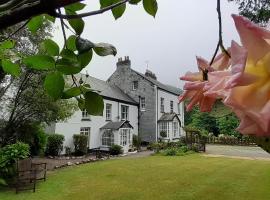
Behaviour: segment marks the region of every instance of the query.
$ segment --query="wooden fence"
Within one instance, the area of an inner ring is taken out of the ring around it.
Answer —
[[[209,144],[216,144],[231,145],[248,146],[254,146],[256,145],[255,141],[251,138],[244,138],[228,137],[206,137],[206,143]]]

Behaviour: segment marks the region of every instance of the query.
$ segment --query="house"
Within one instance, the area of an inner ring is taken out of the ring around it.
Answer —
[[[178,97],[182,92],[182,90],[172,86],[164,84],[158,81],[156,76],[153,72],[146,70],[145,74],[138,72],[131,68],[131,61],[127,55],[124,59],[120,58],[118,60],[115,72],[111,75],[107,81],[110,85],[119,87],[121,90],[139,104],[139,117],[138,121],[139,125],[139,135],[143,141],[148,142],[157,141],[160,136],[160,131],[165,132],[167,136],[165,139],[172,141],[178,139],[185,134],[183,129],[184,123],[184,107],[183,103],[179,103]]]
[[[65,137],[64,146],[73,147],[73,134],[83,134],[88,136],[88,148],[107,147],[113,144],[117,144],[123,147],[124,152],[127,152],[132,142],[133,134],[138,135],[138,103],[136,102],[122,91],[116,86],[112,86],[106,82],[90,76],[82,75],[82,80],[90,84],[92,89],[99,91],[104,100],[104,109],[103,116],[89,116],[85,110],[81,111],[80,110],[76,111],[72,117],[66,121],[57,123],[50,127],[46,132],[63,134]]]
[[[159,132],[165,132],[167,137],[163,138],[170,141],[176,140],[185,134],[183,130],[184,120],[184,108],[182,103],[178,104],[178,98],[182,91],[175,87],[164,84],[158,81],[154,73],[148,70],[143,74],[136,71],[131,68],[131,62],[128,57],[118,59],[116,70],[106,82],[87,75],[81,75],[82,80],[86,83],[90,84],[92,89],[99,91],[104,100],[104,109],[103,116],[89,116],[86,111],[77,111],[71,118],[64,122],[57,123],[51,128],[50,132],[64,134],[65,138],[64,146],[73,147],[73,135],[78,133],[86,135],[89,137],[88,146],[91,149],[99,147],[107,147],[113,144],[117,144],[122,146],[126,153],[132,143],[132,135],[138,135],[145,143],[157,141],[161,137]]]

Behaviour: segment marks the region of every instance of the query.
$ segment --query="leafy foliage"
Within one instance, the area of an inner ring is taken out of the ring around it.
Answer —
[[[7,182],[15,176],[15,168],[14,163],[19,159],[23,159],[28,157],[30,152],[29,151],[29,145],[21,142],[17,142],[17,143],[9,145],[6,146],[0,149],[0,183],[2,179],[2,183],[6,184]]]
[[[80,134],[74,134],[73,137],[73,141],[75,149],[75,155],[85,155],[87,152],[88,136]]]
[[[47,155],[54,156],[58,156],[61,152],[63,149],[64,135],[58,134],[49,134],[47,139],[46,154]]]
[[[270,18],[270,1],[268,0],[259,0],[261,1],[253,0],[228,0],[231,1],[235,1],[239,6],[240,15],[242,15],[248,18],[252,21],[260,24],[266,26]]]
[[[114,146],[113,144],[110,148],[110,154],[113,155],[118,155],[123,153],[123,150],[121,146],[119,145],[114,144]]]

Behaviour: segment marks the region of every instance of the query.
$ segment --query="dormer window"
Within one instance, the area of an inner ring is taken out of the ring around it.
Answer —
[[[133,81],[132,84],[132,90],[137,90],[138,88],[138,81]]]
[[[84,108],[82,111],[82,121],[90,121],[90,116]]]

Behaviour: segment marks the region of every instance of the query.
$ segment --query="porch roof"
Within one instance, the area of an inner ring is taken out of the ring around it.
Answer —
[[[179,121],[179,119],[176,113],[163,113],[163,115],[159,118],[158,122],[165,121],[173,121],[173,120],[176,116]]]
[[[133,129],[132,125],[128,122],[130,121],[125,120],[127,121],[113,122],[111,121],[106,124],[102,127],[99,129],[106,129],[119,130],[121,128],[131,128]]]

